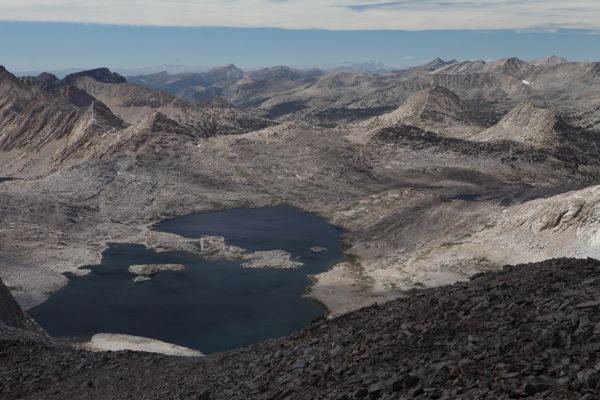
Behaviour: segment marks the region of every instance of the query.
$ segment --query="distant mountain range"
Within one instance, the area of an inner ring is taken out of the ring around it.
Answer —
[[[379,73],[342,70],[299,69],[283,66],[245,71],[231,64],[201,72],[172,74],[164,72],[126,77],[104,68],[71,73],[61,79],[49,73],[19,78],[2,68],[2,85],[0,150],[21,152],[55,145],[55,141],[65,141],[64,147],[51,158],[45,158],[45,168],[63,163],[86,149],[84,157],[100,157],[107,152],[129,146],[123,141],[135,131],[137,136],[141,130],[178,132],[188,137],[203,137],[228,133],[241,133],[285,121],[300,121],[324,127],[355,124],[371,129],[403,124],[450,137],[485,141],[509,140],[542,146],[561,145],[562,130],[570,131],[569,124],[588,130],[600,129],[600,63],[569,62],[562,57],[553,56],[533,62],[510,58],[494,61],[475,60],[461,62],[437,58],[421,66]],[[110,132],[123,132],[115,136]]]
[[[422,89],[435,86],[447,88],[468,102],[476,98],[489,103],[492,109],[488,117],[497,121],[496,113],[501,115],[521,101],[529,99],[545,107],[555,107],[569,118],[579,120],[588,128],[600,127],[600,122],[596,115],[595,88],[598,79],[596,70],[598,62],[569,62],[561,57],[553,56],[530,62],[515,58],[492,61],[478,60],[463,61],[436,59],[423,65],[397,70],[381,70],[376,73],[360,71],[350,65],[331,70],[317,69],[301,69],[284,66],[245,71],[233,65],[224,66],[197,73],[170,74],[164,71],[157,74],[129,76],[128,80],[141,86],[170,93],[190,101],[201,103],[218,99],[229,102],[239,108],[257,111],[264,117],[274,119],[300,119],[327,125],[364,119],[394,110],[411,95]],[[562,101],[564,94],[571,97],[569,102]],[[366,63],[370,66],[381,66],[377,63]],[[590,83],[593,89],[585,90]]]
[[[150,75],[164,72],[170,74],[204,73],[216,67],[164,64],[162,65],[134,68],[113,68],[114,71],[124,76],[129,76]],[[368,61],[363,62],[348,62],[324,64],[317,64],[308,66],[304,65],[300,66],[291,66],[298,69],[320,69],[326,71],[344,71],[363,72],[380,73],[399,68],[385,65],[382,62]],[[85,70],[88,68],[66,68],[46,71],[60,78],[75,72]],[[16,76],[35,76],[45,71],[37,70],[13,71]],[[244,68],[248,71],[256,71],[266,67],[255,67],[253,68]]]

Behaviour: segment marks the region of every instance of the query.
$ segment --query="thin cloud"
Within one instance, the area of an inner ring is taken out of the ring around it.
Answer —
[[[519,31],[570,28],[595,30],[600,29],[600,3],[596,0],[581,0],[559,1],[537,0],[401,0],[391,1],[369,0],[138,0],[0,0],[0,21],[33,21],[139,25],[180,26],[267,27],[295,29],[366,30],[380,29],[401,30],[477,29],[514,29]]]

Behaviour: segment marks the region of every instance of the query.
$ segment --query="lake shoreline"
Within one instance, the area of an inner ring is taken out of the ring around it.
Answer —
[[[81,314],[78,320],[83,319],[89,314],[97,315],[101,319],[102,311],[93,310],[88,313],[78,309],[84,306],[73,304],[90,303],[83,298],[96,289],[93,282],[84,283],[108,275],[121,276],[125,273],[122,269],[126,268],[128,274],[126,278],[129,283],[136,282],[137,288],[130,287],[118,289],[124,292],[137,291],[137,297],[146,290],[153,290],[154,285],[174,279],[176,275],[194,276],[205,273],[206,268],[214,262],[226,265],[239,265],[235,270],[240,272],[232,272],[231,267],[221,267],[213,272],[221,281],[215,281],[214,286],[205,287],[204,291],[218,289],[223,290],[236,283],[236,273],[247,277],[254,276],[255,283],[243,283],[243,292],[256,293],[247,298],[253,301],[265,301],[266,311],[272,308],[269,303],[278,305],[270,313],[285,309],[286,305],[299,304],[292,307],[305,307],[306,311],[295,310],[283,312],[284,319],[277,326],[284,331],[270,335],[268,331],[253,333],[265,339],[292,333],[310,324],[312,320],[330,316],[331,310],[327,305],[311,294],[314,280],[310,277],[327,271],[345,259],[341,238],[342,231],[320,216],[297,208],[281,204],[273,207],[230,209],[220,213],[230,214],[234,222],[224,225],[226,239],[222,245],[230,247],[247,243],[243,248],[232,247],[239,250],[232,255],[244,257],[219,258],[220,252],[215,253],[216,260],[200,251],[194,251],[193,247],[203,243],[197,237],[216,237],[186,234],[185,229],[195,228],[196,223],[188,224],[188,220],[198,218],[214,222],[214,213],[191,214],[168,220],[181,225],[184,231],[165,229],[165,220],[146,225],[147,238],[154,234],[154,241],[145,240],[140,243],[106,242],[107,248],[102,255],[104,260],[97,266],[82,266],[86,273],[75,273],[70,276],[67,286],[30,311],[38,321],[46,310],[60,309],[60,315],[67,312],[69,307],[74,308],[73,315]],[[49,323],[60,326],[58,331],[53,328],[49,330],[50,334],[61,336],[91,335],[102,332],[121,333],[155,339],[192,348],[199,348],[204,352],[208,346],[208,353],[214,352],[214,345],[202,346],[202,342],[196,343],[181,342],[177,339],[169,340],[169,337],[148,335],[141,331],[122,331],[118,327],[79,332],[76,326],[72,332],[68,330],[70,319],[61,321],[51,318]],[[250,228],[256,230],[255,234],[247,233],[243,230],[235,233],[235,223],[243,225],[244,219],[238,217],[241,212],[255,215],[249,224]],[[118,260],[115,251],[120,252],[126,257],[137,257],[134,253],[143,255],[143,259],[130,259],[118,261],[114,268],[109,266],[110,260]],[[157,233],[183,238],[174,242],[156,242]],[[207,265],[199,270],[188,264],[189,262]],[[252,268],[240,262],[245,259],[253,260]],[[282,286],[271,279],[285,279],[288,283]],[[141,273],[148,275],[144,281],[134,278]],[[172,289],[184,293],[187,289],[176,285]],[[262,319],[271,318],[268,312],[255,322],[260,324]],[[75,287],[82,287],[77,294],[69,294]],[[285,263],[285,269],[275,268],[281,262]],[[212,282],[209,275],[199,281]],[[105,318],[114,315],[115,309],[111,309]],[[281,227],[272,229],[267,228],[271,223]],[[254,342],[243,339],[240,345]],[[203,228],[210,227],[209,224],[197,224]],[[249,306],[248,301],[243,299],[244,307]],[[220,301],[215,296],[209,302]],[[211,312],[204,312],[205,318],[210,316]],[[284,328],[291,322],[294,328]],[[46,322],[40,321],[42,326],[49,321],[46,315]],[[216,233],[210,231],[202,233],[212,235]],[[260,285],[275,285],[266,287],[262,290]],[[260,293],[264,300],[255,297]],[[228,323],[236,320],[233,315]],[[249,329],[238,329],[241,333]],[[224,224],[217,217],[218,224]],[[94,321],[88,321],[88,324],[94,325]],[[116,265],[124,265],[116,270]],[[287,220],[295,217],[294,222]],[[293,244],[293,248],[285,247]],[[189,304],[197,304],[192,300]],[[284,288],[291,285],[289,290]],[[288,228],[294,226],[293,231]],[[161,265],[170,267],[165,269]]]

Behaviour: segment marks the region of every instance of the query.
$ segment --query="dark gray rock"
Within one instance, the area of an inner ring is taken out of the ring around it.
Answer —
[[[62,81],[66,84],[71,84],[75,82],[78,78],[86,76],[94,79],[100,82],[107,83],[124,83],[128,81],[125,78],[115,72],[111,72],[108,68],[98,68],[96,69],[88,70],[70,74],[66,76]]]
[[[600,261],[559,259],[535,264],[506,267],[501,271],[477,275],[468,283],[416,291],[404,298],[352,312],[331,320],[319,321],[292,335],[200,359],[185,359],[129,352],[105,353],[88,353],[12,328],[0,332],[0,399],[101,399],[124,398],[162,399],[325,399],[484,399],[528,398],[547,399],[599,399],[600,339],[593,329],[600,323],[600,310],[592,304],[600,292]]]

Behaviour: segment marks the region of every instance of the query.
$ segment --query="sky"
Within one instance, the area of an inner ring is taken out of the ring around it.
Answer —
[[[244,68],[280,65],[315,66],[347,62],[380,61],[391,67],[417,65],[438,56],[448,59],[494,59],[511,56],[531,59],[558,54],[573,60],[600,60],[600,1],[592,0],[263,0],[0,0],[0,64],[13,71],[53,71],[70,68],[87,68],[105,66],[115,69],[130,69],[168,64],[207,67],[232,63]]]

